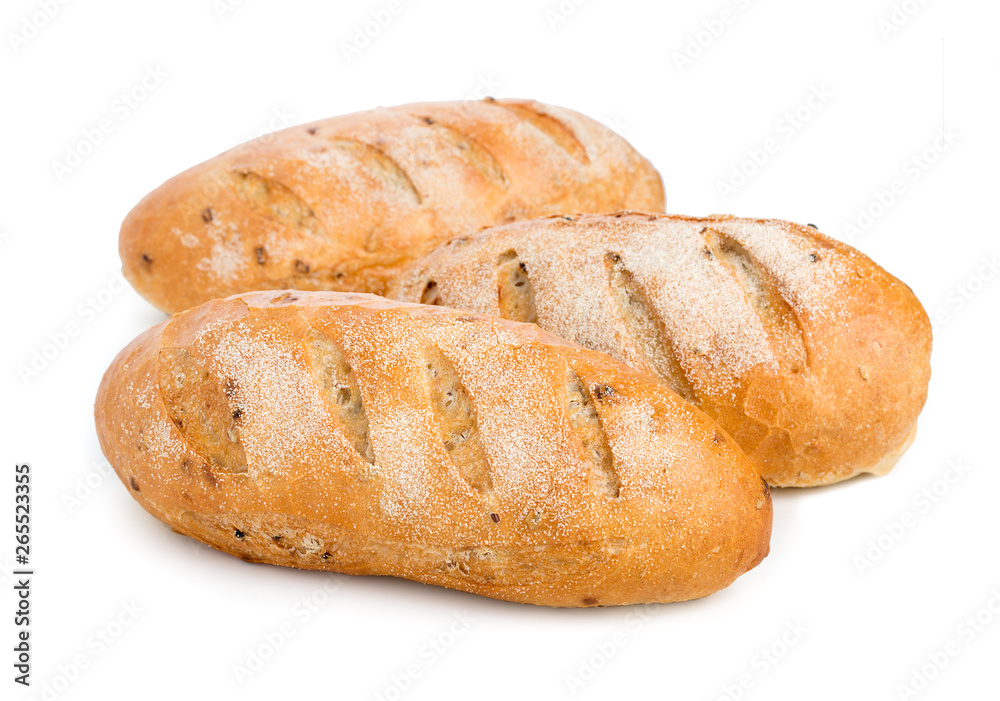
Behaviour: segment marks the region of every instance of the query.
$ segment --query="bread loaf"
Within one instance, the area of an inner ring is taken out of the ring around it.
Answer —
[[[388,293],[401,300],[437,304],[536,323],[552,333],[612,356],[660,378],[715,419],[734,437],[772,486],[812,486],[836,482],[864,472],[881,474],[889,470],[911,441],[927,391],[931,334],[927,315],[909,288],[859,252],[812,229],[787,222],[717,216],[704,218],[624,213],[606,216],[560,216],[502,226],[454,239],[402,271]]]
[[[142,334],[115,359],[100,385],[94,413],[102,449],[131,494],[144,508],[179,532],[250,561],[355,574],[391,575],[517,602],[569,607],[676,601],[704,596],[727,585],[767,555],[771,522],[769,489],[732,439],[710,419],[653,379],[599,353],[567,343],[532,326],[430,306],[400,304],[369,295],[288,291],[249,294],[199,305]]]
[[[126,217],[120,231],[120,252],[125,276],[140,294],[164,311],[175,312],[211,299],[245,291],[285,288],[381,292],[387,271],[453,236],[488,225],[564,211],[602,212],[628,207],[662,212],[664,205],[662,184],[656,170],[617,134],[581,114],[532,101],[487,99],[482,101],[427,103],[377,109],[297,126],[248,142],[175,176],[142,200]]]

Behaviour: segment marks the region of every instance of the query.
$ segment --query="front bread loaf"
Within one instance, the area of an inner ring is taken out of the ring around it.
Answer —
[[[517,602],[568,607],[675,601],[705,596],[727,585],[767,555],[771,524],[769,489],[737,445],[711,419],[654,380],[602,354],[570,344],[529,325],[437,307],[391,302],[371,295],[288,291],[247,294],[200,305],[142,334],[117,357],[101,382],[94,414],[103,451],[132,495],[144,508],[179,532],[250,561],[355,574],[391,575]]]
[[[884,474],[911,442],[929,383],[931,335],[928,317],[910,289],[860,252],[808,228],[787,222],[719,216],[704,218],[622,213],[604,216],[552,217],[507,225],[452,240],[403,271],[388,293],[397,299],[438,304],[535,323],[564,338],[608,354],[662,378],[680,394],[697,404],[728,430],[773,486],[812,486],[836,482],[863,472]]]
[[[139,293],[162,310],[175,312],[214,298],[246,291],[283,288],[381,292],[387,271],[459,233],[519,219],[567,211],[601,212],[624,208],[663,211],[663,187],[657,171],[616,133],[579,113],[530,100],[487,100],[412,104],[342,116],[294,127],[253,140],[179,174],[145,197],[124,219],[119,237],[124,274]]]

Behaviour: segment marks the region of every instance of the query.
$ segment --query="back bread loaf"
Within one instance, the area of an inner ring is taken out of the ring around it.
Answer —
[[[572,341],[606,353],[657,376],[708,413],[732,434],[773,486],[812,486],[839,481],[863,472],[881,474],[889,470],[912,439],[927,390],[931,336],[927,315],[910,289],[858,251],[805,227],[782,221],[717,217],[699,218],[625,213],[605,216],[562,216],[511,224],[455,239],[404,270],[388,294],[402,300],[438,304],[533,323]]]
[[[567,343],[532,326],[435,307],[391,302],[374,296],[333,293],[269,292],[213,301],[179,315],[141,335],[118,356],[102,380],[96,403],[96,423],[103,451],[132,495],[144,508],[179,532],[250,561],[355,574],[391,575],[519,602],[568,607],[675,601],[701,597],[726,586],[766,556],[771,525],[769,489],[735,443],[712,420],[654,380],[599,353]]]
[[[256,139],[181,173],[144,198],[124,220],[119,238],[124,274],[138,292],[159,308],[172,313],[211,299],[244,291],[286,288],[382,292],[386,271],[460,233],[528,217],[567,211],[601,212],[624,208],[663,211],[664,197],[659,174],[626,141],[602,125],[576,112],[531,101],[486,99],[482,101],[425,103],[378,109],[297,126]]]

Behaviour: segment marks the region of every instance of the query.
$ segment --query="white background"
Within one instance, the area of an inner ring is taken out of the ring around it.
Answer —
[[[211,0],[67,2],[47,18],[39,1],[5,0],[1,14],[0,261],[4,291],[0,556],[9,571],[13,555],[13,464],[26,459],[34,469],[33,687],[27,693],[12,682],[13,616],[0,614],[0,698],[190,698],[468,699],[572,697],[569,674],[582,678],[574,698],[921,699],[997,698],[996,667],[1000,653],[1000,610],[1000,474],[997,469],[998,311],[997,253],[998,95],[1000,5],[991,1],[895,0],[912,13],[889,31],[893,0],[654,2],[491,2],[401,0],[401,10],[348,62],[342,50],[388,2],[244,2],[232,8]],[[779,217],[808,223],[856,245],[912,287],[936,322],[932,384],[915,444],[891,474],[823,489],[776,492],[772,553],[758,568],[704,601],[639,609],[555,610],[515,605],[391,579],[339,577],[244,563],[174,534],[143,511],[103,466],[92,423],[92,401],[101,375],[121,346],[164,317],[116,280],[118,224],[138,199],[173,174],[272,127],[409,101],[474,97],[477,93],[534,98],[579,110],[617,128],[663,172],[671,212]],[[22,381],[17,370],[71,322],[80,330],[37,375]],[[779,148],[726,200],[718,187],[769,137]],[[959,652],[914,696],[900,690],[951,640]],[[827,96],[791,134],[785,114],[804,104],[814,88]],[[263,647],[267,660],[241,681],[235,669]],[[3,573],[0,612],[14,611],[13,580]],[[146,96],[131,107],[120,99],[148,74]],[[104,118],[109,131],[93,149],[79,144]],[[896,180],[903,192],[881,210],[877,194]],[[702,33],[725,9],[731,13],[717,37]],[[933,152],[939,128],[955,134],[944,153]],[[291,633],[271,655],[265,645],[283,626]],[[962,621],[978,612],[985,624],[971,636]],[[446,632],[462,614],[472,621],[456,638]],[[59,175],[72,150],[87,152],[80,163]],[[681,67],[677,57],[700,41],[700,54]],[[437,657],[428,652],[428,639],[449,646]],[[913,170],[927,148],[935,163]]]

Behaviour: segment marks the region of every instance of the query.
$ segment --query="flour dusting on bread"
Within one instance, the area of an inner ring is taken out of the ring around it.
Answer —
[[[718,420],[737,440],[773,484],[806,486],[837,481],[871,469],[908,437],[926,395],[930,333],[926,316],[912,292],[862,254],[811,229],[782,221],[715,216],[702,218],[623,212],[612,215],[559,215],[495,227],[451,240],[402,270],[388,288],[388,296],[407,301],[432,298],[433,304],[520,319],[527,308],[540,327],[656,376]],[[872,368],[878,368],[880,380],[871,379]]]
[[[217,300],[178,315],[138,339],[111,365],[94,406],[101,445],[134,499],[173,528],[250,561],[361,574],[388,574],[514,601],[559,606],[592,606],[689,599],[710,594],[757,564],[767,553],[771,516],[765,484],[741,452],[712,421],[653,380],[608,357],[576,346],[532,326],[441,308],[392,302],[375,296],[284,291]],[[326,361],[338,364],[329,374],[316,360],[316,338],[327,338]],[[245,450],[245,465],[232,463],[226,439]],[[342,406],[327,399],[349,387]],[[363,407],[368,431],[357,421]]]
[[[605,211],[629,207],[663,211],[664,195],[658,172],[619,135],[583,115],[528,100],[490,100],[422,103],[373,110],[295,126],[238,146],[174,177],[141,201],[121,225],[120,248],[125,276],[139,292],[161,309],[175,312],[211,299],[243,291],[283,288],[382,291],[391,270],[452,237],[483,227],[562,211]]]

